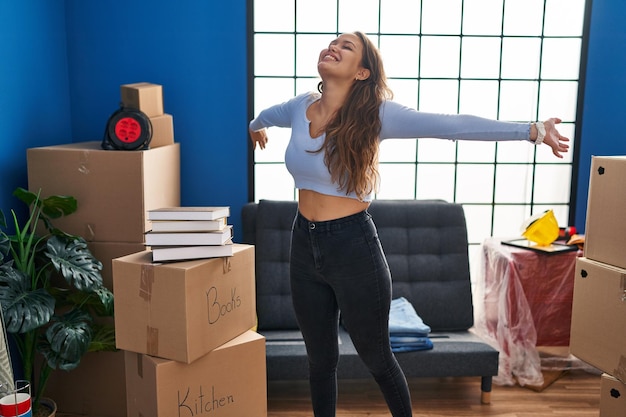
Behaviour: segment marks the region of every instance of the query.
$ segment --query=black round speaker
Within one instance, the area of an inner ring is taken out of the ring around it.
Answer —
[[[148,116],[140,110],[122,106],[109,117],[106,127],[102,144],[102,148],[106,150],[142,150],[149,149],[149,144],[152,138],[152,125]]]

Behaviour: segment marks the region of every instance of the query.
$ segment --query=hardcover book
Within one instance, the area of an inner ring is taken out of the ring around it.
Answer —
[[[230,216],[230,209],[228,206],[214,207],[206,206],[208,207],[167,207],[150,210],[147,213],[148,220],[214,220]]]
[[[152,247],[152,256],[153,262],[159,262],[176,261],[220,257],[228,257],[233,256],[233,245],[231,241],[223,245],[211,245],[189,246],[166,246],[160,247],[158,246]]]
[[[229,225],[220,231],[196,232],[147,232],[145,235],[145,244],[148,246],[188,246],[211,245],[223,245],[233,238],[232,225]]]
[[[170,221],[164,220],[155,220],[151,222],[151,232],[183,232],[206,231],[222,231],[227,225],[227,217],[223,217],[216,220],[174,220]]]

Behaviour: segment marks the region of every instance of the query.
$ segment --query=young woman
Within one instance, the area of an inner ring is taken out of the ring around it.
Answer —
[[[298,190],[298,211],[293,224],[290,264],[292,298],[297,320],[303,335],[308,355],[312,404],[316,417],[334,416],[337,396],[336,370],[339,357],[337,337],[339,313],[360,356],[377,382],[394,417],[412,416],[410,395],[406,380],[390,348],[388,325],[391,296],[391,276],[374,224],[367,210],[378,183],[378,151],[380,141],[389,138],[441,138],[457,140],[524,140],[550,146],[557,157],[568,150],[567,140],[554,128],[561,120],[554,118],[534,123],[511,123],[472,116],[423,113],[391,101],[392,94],[388,87],[379,51],[362,32],[341,35],[320,52],[318,63],[319,92],[303,94],[262,111],[249,125],[252,143],[264,149],[268,141],[265,127],[290,127],[292,131],[284,160]]]

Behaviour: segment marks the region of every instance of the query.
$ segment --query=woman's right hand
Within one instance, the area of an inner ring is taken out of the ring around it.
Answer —
[[[544,125],[546,132],[544,139],[544,143],[551,147],[552,151],[555,156],[559,158],[563,158],[562,153],[568,152],[569,146],[566,142],[569,142],[569,138],[562,136],[556,128],[556,125],[561,123],[561,119],[555,118],[550,118],[545,121]]]
[[[251,141],[252,139],[253,146],[253,150],[256,149],[257,142],[259,145],[261,150],[265,149],[266,143],[267,145],[268,139],[267,132],[265,128],[262,129],[257,131],[253,131],[252,129],[249,130]]]

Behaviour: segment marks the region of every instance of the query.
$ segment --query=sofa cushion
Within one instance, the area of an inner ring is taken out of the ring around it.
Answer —
[[[392,275],[394,298],[405,297],[432,331],[429,335],[434,345],[432,350],[396,353],[398,360],[407,377],[480,376],[482,393],[491,391],[491,378],[498,373],[498,352],[468,329],[473,324],[473,315],[465,218],[462,206],[441,201],[411,200],[374,200],[369,210],[377,226],[381,243],[386,254]],[[297,326],[291,303],[289,279],[289,250],[292,221],[297,209],[296,201],[273,201],[263,200],[258,203],[248,203],[242,209],[243,243],[255,244],[256,262],[257,308],[260,333],[266,337],[267,379],[307,379],[308,371],[306,349]],[[339,328],[339,341],[340,359],[338,371],[339,378],[358,378],[370,376],[344,328]]]
[[[374,200],[369,209],[378,230],[380,240],[388,260],[393,279],[393,298],[405,297],[412,304],[421,318],[435,331],[468,330],[473,324],[473,310],[470,279],[467,236],[464,212],[461,205],[438,200]],[[281,329],[280,330],[298,329],[291,301],[289,278],[289,256],[290,236],[293,219],[297,210],[297,202],[262,200],[257,204],[252,203],[245,206],[243,212],[244,243],[254,244],[256,248],[256,275],[258,326],[259,330]]]
[[[393,298],[405,297],[414,307],[421,318],[436,332],[466,330],[473,326],[473,309],[469,265],[467,233],[464,212],[461,205],[437,200],[374,200],[369,210],[377,227],[381,243],[390,267],[393,283]]]
[[[244,230],[248,227],[254,227],[254,236],[244,232],[244,243],[255,244],[255,256],[258,328],[260,330],[279,329],[283,330],[298,329],[294,311],[292,306],[289,273],[289,263],[290,241],[292,225],[297,209],[297,201],[281,201],[261,200],[255,209],[248,206],[244,206]],[[255,219],[255,226],[249,222],[252,214]],[[255,215],[245,210],[256,210]]]
[[[470,331],[432,333],[431,337],[434,347],[430,350],[395,353],[396,357],[407,377],[437,377],[485,375],[493,376],[498,374],[498,351],[486,343],[477,335]],[[275,330],[262,332],[266,340],[267,374],[269,380],[308,379],[308,365],[306,349],[300,331],[279,331]],[[358,355],[349,335],[344,329],[340,327],[338,337],[340,357],[338,372],[338,378],[365,378],[371,376]]]

